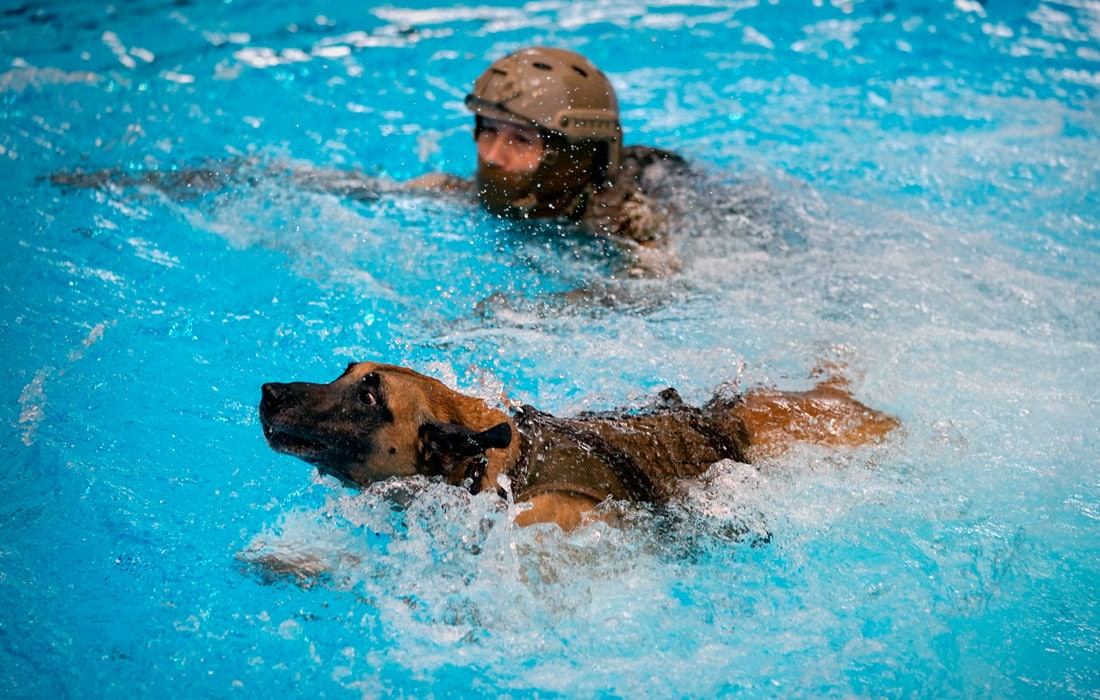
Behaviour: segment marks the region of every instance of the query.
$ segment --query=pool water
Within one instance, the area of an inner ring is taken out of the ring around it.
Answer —
[[[0,500],[0,692],[9,697],[249,696],[384,697],[1100,697],[1100,288],[1100,8],[1092,0],[1005,2],[570,2],[383,5],[200,0],[114,4],[7,0],[0,6],[2,207],[3,496]],[[410,501],[392,484],[354,493],[265,446],[255,411],[263,381],[330,381],[353,359],[404,364],[493,402],[504,395],[558,414],[636,404],[668,385],[698,403],[724,382],[806,389],[817,366],[842,366],[858,399],[899,416],[905,428],[885,444],[841,454],[806,446],[756,468],[720,463],[669,511],[632,513],[633,527],[590,526],[571,533],[511,525],[515,505],[422,482]],[[461,98],[491,59],[527,43],[565,46],[585,53],[606,71],[619,93],[627,141],[675,148],[707,174],[677,235],[682,270],[664,279],[631,279],[615,247],[551,225],[510,226],[462,202],[393,195],[360,202],[306,189],[268,166],[349,168],[396,181],[429,171],[472,172],[471,120]],[[56,171],[171,171],[210,160],[246,160],[244,177],[209,191],[185,193],[109,184],[89,189],[52,186]],[[301,581],[265,569],[263,561],[293,562],[324,572]]]

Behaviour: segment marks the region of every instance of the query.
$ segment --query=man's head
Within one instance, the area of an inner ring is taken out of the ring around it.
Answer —
[[[488,209],[513,216],[551,216],[568,213],[568,208],[584,187],[613,180],[617,173],[621,151],[621,130],[617,100],[610,82],[597,67],[581,55],[564,49],[533,47],[517,51],[493,63],[477,80],[465,103],[476,116],[475,136],[478,144],[478,194]]]

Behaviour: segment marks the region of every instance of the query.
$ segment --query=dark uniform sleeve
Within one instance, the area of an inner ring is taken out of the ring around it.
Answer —
[[[673,187],[673,180],[688,174],[690,167],[683,158],[672,152],[645,146],[631,146],[624,149],[618,177],[613,185],[593,193],[584,217],[586,225],[597,233],[613,236],[644,245],[652,245],[664,238],[668,215],[668,205],[662,201]]]

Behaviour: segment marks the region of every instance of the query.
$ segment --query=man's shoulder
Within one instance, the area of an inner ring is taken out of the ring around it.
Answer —
[[[658,164],[685,168],[689,167],[688,161],[680,155],[670,150],[644,145],[629,145],[622,148],[622,160],[624,164],[630,163],[642,167]]]
[[[619,177],[620,182],[634,182],[644,193],[659,196],[662,191],[692,177],[694,172],[692,167],[686,159],[673,151],[644,145],[624,146],[620,168]]]
[[[654,171],[659,171],[660,175],[681,174],[688,174],[691,170],[690,164],[684,157],[670,150],[644,145],[630,145],[623,148],[620,168],[623,174],[631,175],[639,179],[650,176]]]
[[[414,190],[444,192],[475,192],[475,186],[473,180],[445,173],[434,172],[422,175],[405,182],[404,187],[409,190]]]

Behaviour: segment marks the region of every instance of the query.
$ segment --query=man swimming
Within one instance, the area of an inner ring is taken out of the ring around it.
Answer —
[[[408,182],[407,187],[472,192],[489,211],[511,218],[560,218],[574,221],[589,232],[618,238],[640,246],[654,246],[664,241],[668,205],[658,196],[670,175],[686,174],[688,166],[682,158],[670,152],[643,146],[624,147],[617,99],[612,85],[599,69],[582,55],[564,49],[536,47],[521,49],[493,63],[477,80],[465,103],[474,114],[477,155],[477,174],[474,181],[433,173]]]
[[[643,146],[624,146],[616,93],[607,77],[583,55],[559,48],[531,47],[516,51],[492,63],[476,81],[465,102],[475,117],[474,137],[477,149],[477,170],[474,179],[434,172],[403,183],[390,183],[352,171],[309,169],[272,163],[265,168],[270,175],[288,175],[302,187],[365,200],[403,191],[459,194],[474,197],[490,212],[509,219],[555,219],[573,223],[589,233],[610,237],[629,249],[636,263],[632,271],[639,274],[660,274],[675,267],[675,257],[668,248],[667,220],[672,210],[667,193],[674,182],[690,172],[686,161],[669,151]],[[117,169],[89,172],[59,172],[50,177],[54,184],[73,187],[152,186],[180,199],[257,177],[256,161],[243,159],[236,161],[212,161],[197,169],[127,172]]]

